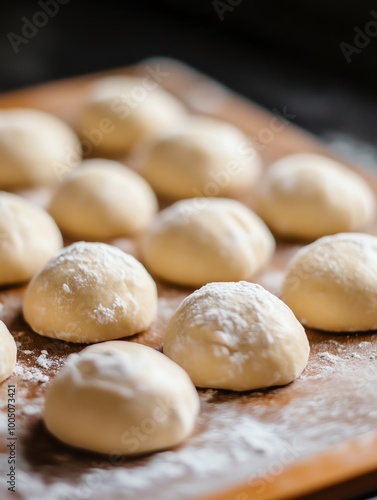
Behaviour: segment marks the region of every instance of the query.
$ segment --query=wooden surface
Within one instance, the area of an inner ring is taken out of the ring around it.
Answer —
[[[312,351],[307,369],[295,382],[285,387],[237,394],[225,391],[200,390],[202,409],[194,434],[182,445],[172,450],[130,460],[95,455],[74,450],[59,443],[46,432],[41,421],[43,395],[49,381],[70,353],[80,350],[83,346],[40,337],[29,329],[22,318],[21,307],[24,286],[1,289],[2,318],[15,336],[20,351],[15,374],[0,386],[0,497],[7,498],[5,479],[8,471],[6,441],[6,410],[7,386],[17,384],[17,493],[8,498],[46,498],[50,500],[124,498],[175,500],[189,498],[205,498],[228,500],[303,498],[346,498],[377,486],[377,369],[377,338],[373,333],[338,335],[308,331]],[[294,127],[272,119],[273,114],[264,111],[190,69],[167,60],[145,62],[137,68],[115,71],[144,74],[158,63],[167,74],[161,83],[183,100],[193,112],[203,112],[226,119],[242,128],[250,137],[255,137],[265,163],[292,152],[311,151],[331,155],[314,138]],[[55,83],[0,96],[0,108],[19,106],[34,107],[52,112],[73,125],[94,75]],[[130,340],[161,348],[166,324],[176,307],[191,290],[175,289],[159,283],[159,315],[154,327]],[[278,295],[286,262],[300,246],[296,243],[280,242],[272,263],[254,280]],[[45,204],[51,193],[43,189],[21,193],[41,204]],[[111,242],[138,256],[137,242],[123,239]],[[361,170],[376,193],[377,178]],[[377,235],[377,225],[367,231]],[[252,207],[252,193],[245,202]]]

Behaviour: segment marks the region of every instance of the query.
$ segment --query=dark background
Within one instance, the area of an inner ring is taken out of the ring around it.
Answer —
[[[377,36],[357,40],[366,46],[351,54],[348,63],[340,47],[343,42],[354,46],[355,25],[365,32],[366,23],[376,21],[374,30],[377,35],[377,2],[327,0],[305,1],[197,0],[151,0],[87,2],[76,0],[60,0],[66,4],[58,4],[59,10],[33,37],[20,42],[17,55],[8,37],[23,36],[24,18],[32,22],[42,3],[56,4],[57,0],[21,1],[2,1],[0,9],[0,92],[45,81],[134,63],[146,57],[162,55],[178,58],[220,80],[230,87],[270,109],[284,106],[297,115],[295,122],[320,136],[348,154],[360,153],[363,163],[374,163],[374,145],[377,141]],[[376,20],[370,11],[376,9]]]

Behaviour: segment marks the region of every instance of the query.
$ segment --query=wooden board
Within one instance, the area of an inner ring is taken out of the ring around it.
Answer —
[[[6,410],[8,385],[16,385],[17,484],[16,495],[10,494],[9,498],[88,499],[163,499],[208,498],[226,500],[301,498],[345,498],[377,486],[377,369],[377,338],[373,333],[338,335],[307,331],[312,348],[308,367],[295,382],[285,387],[239,394],[226,391],[199,390],[202,408],[194,435],[176,449],[134,459],[115,459],[74,450],[59,443],[46,432],[41,421],[43,395],[49,380],[72,352],[79,351],[83,346],[40,337],[29,329],[22,318],[21,305],[25,286],[0,289],[1,317],[15,336],[20,351],[15,374],[0,386],[0,497],[7,498],[6,475],[9,471]],[[266,164],[279,157],[292,152],[309,151],[332,155],[312,137],[281,119],[282,114],[294,112],[286,108],[269,112],[263,110],[195,71],[171,60],[149,60],[136,67],[110,72],[146,75],[159,69],[164,72],[160,83],[181,98],[191,110],[223,118],[237,125],[255,140]],[[0,96],[0,108],[25,106],[47,110],[74,124],[90,83],[98,74],[53,83]],[[173,311],[190,290],[176,289],[159,283],[159,314],[153,329],[129,339],[161,349],[165,327]],[[286,262],[298,248],[299,244],[279,241],[276,254],[270,265],[254,280],[278,295]],[[41,204],[45,204],[51,194],[40,189],[21,193]],[[137,242],[125,239],[111,242],[138,256]],[[377,193],[377,178],[353,165],[349,167],[360,171]],[[377,224],[367,231],[377,235]],[[245,202],[252,207],[252,195]]]

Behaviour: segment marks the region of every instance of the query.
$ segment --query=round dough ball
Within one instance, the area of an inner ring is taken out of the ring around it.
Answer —
[[[93,159],[84,161],[81,168],[68,177],[55,194],[50,204],[49,211],[63,232],[71,237],[88,240],[103,240],[120,236],[127,236],[143,230],[147,227],[157,211],[158,204],[154,193],[150,187],[139,175],[115,161],[103,159]]]
[[[174,96],[164,90],[155,82],[148,86],[145,79],[127,76],[114,76],[100,79],[92,85],[88,101],[82,111],[80,119],[80,132],[84,140],[89,142],[91,149],[113,155],[120,155],[128,153],[130,149],[172,127],[185,115],[184,107]]]
[[[12,375],[15,367],[17,355],[17,347],[14,339],[12,335],[9,331],[4,323],[0,320],[0,383],[2,382]]]
[[[0,111],[0,188],[9,189],[45,184],[56,184],[81,161],[81,146],[78,138],[75,134],[63,121],[47,113],[31,109],[11,109]]]
[[[189,198],[207,196],[233,196],[248,190],[254,185],[261,172],[261,160],[256,150],[250,150],[250,144],[247,155],[242,146],[248,142],[247,137],[233,125],[218,120],[201,117],[197,117],[189,120],[177,130],[172,131],[160,137],[145,150],[136,161],[140,172],[159,195],[173,199]]]
[[[39,207],[19,196],[10,193],[0,192],[0,286],[29,281],[63,245],[62,237],[56,224],[49,214]]]
[[[322,236],[344,231],[352,231],[363,227],[372,221],[375,215],[375,199],[373,193],[367,184],[360,176],[336,161],[317,154],[294,154],[277,161],[270,168],[265,178],[260,185],[258,201],[256,210],[274,232],[286,237],[309,239],[315,239]]]
[[[196,287],[212,281],[237,281],[252,276],[271,258],[275,247],[275,242],[270,232],[261,219],[245,206],[234,200],[210,198],[198,198],[178,202],[160,212],[154,220],[142,242],[142,252],[146,264],[153,274],[165,280],[182,285]]]
[[[130,342],[113,341],[88,347],[79,354],[74,354],[69,357],[66,364],[49,385],[46,396],[44,418],[47,429],[60,440],[69,445],[100,453],[115,455],[134,455],[169,448],[180,443],[192,432],[199,409],[199,397],[187,374],[181,368],[159,352],[149,347]]]
[[[178,308],[169,323],[164,345],[164,353],[181,366],[189,375],[194,384],[200,387],[243,391],[286,384],[291,382],[298,377],[307,365],[310,347],[305,331],[292,312],[282,301],[258,285],[246,282],[236,283],[210,283],[196,291],[184,300]]]
[[[156,317],[157,301],[157,293],[154,281],[142,265],[132,256],[115,247],[102,243],[77,242],[67,247],[50,261],[41,272],[34,276],[26,291],[23,306],[24,317],[34,331],[44,336],[75,342],[88,343],[114,339],[132,335],[148,328]]]
[[[300,322],[306,326],[321,330],[343,332],[377,330],[377,238],[370,235],[358,233],[342,233],[335,235],[324,237],[298,251],[289,264],[283,285],[282,298],[293,311]]]

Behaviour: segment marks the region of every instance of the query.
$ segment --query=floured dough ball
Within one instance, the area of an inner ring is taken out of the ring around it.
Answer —
[[[2,382],[12,375],[15,367],[17,354],[17,347],[14,339],[12,335],[9,331],[4,323],[0,320],[0,383]]]
[[[183,368],[197,387],[242,391],[287,384],[298,377],[307,365],[310,348],[305,331],[292,312],[282,301],[258,285],[246,282],[236,283],[210,283],[196,291],[184,300],[178,308],[169,323],[164,345],[164,353]]]
[[[21,197],[10,193],[0,192],[0,286],[23,282],[32,278],[63,245],[62,237],[58,228],[51,216],[42,209]]]
[[[69,445],[100,453],[115,455],[135,455],[169,448],[178,444],[191,434],[199,411],[199,400],[198,395],[188,376],[180,367],[165,356],[152,348],[130,342],[113,341],[91,346],[69,357],[66,364],[56,376],[48,387],[45,404],[44,419],[47,429],[60,440]]]
[[[68,341],[85,343],[96,342],[129,336],[147,329],[155,318],[157,305],[156,285],[143,266],[132,256],[115,247],[102,243],[77,242],[65,248],[47,264],[41,272],[34,276],[26,291],[23,306],[23,314],[32,329],[41,335]]]
[[[309,327],[322,330],[341,332],[364,331],[377,329],[377,238],[370,235],[358,233],[343,233],[335,235],[324,237],[298,251],[289,264],[283,285],[282,298],[293,311],[300,322]]]
[[[261,160],[256,150],[250,150],[251,145],[246,155],[243,148],[248,141],[246,136],[233,125],[218,120],[201,117],[197,117],[189,120],[179,128],[160,137],[153,142],[137,160],[139,171],[159,195],[175,199],[209,196],[233,196],[248,190],[254,185],[261,172]]]
[[[0,187],[4,189],[11,189],[43,184],[56,184],[81,161],[81,148],[79,140],[75,134],[66,124],[56,117],[41,111],[30,109],[11,109],[0,111]]]
[[[279,160],[272,165],[260,186],[257,207],[257,211],[273,231],[283,236],[296,238],[311,239],[343,231],[352,231],[363,227],[372,221],[375,215],[375,201],[373,193],[367,184],[360,176],[336,161],[317,154],[295,154]]]
[[[142,251],[145,263],[152,273],[165,280],[182,285],[196,287],[212,281],[236,281],[252,276],[270,259],[275,247],[274,239],[261,219],[245,206],[234,200],[210,198],[198,198],[178,202],[160,212],[154,220],[142,242]]]
[[[127,76],[114,76],[100,79],[93,84],[90,90],[89,99],[81,113],[79,129],[84,141],[88,141],[96,151],[114,155],[119,155],[129,153],[130,149],[172,127],[185,115],[184,107],[175,97],[164,90],[154,81],[150,77],[140,78]]]
[[[67,177],[52,199],[49,209],[50,213],[64,233],[75,238],[90,240],[103,240],[120,236],[127,236],[143,230],[147,227],[157,210],[157,201],[154,193],[148,184],[139,175],[115,161],[102,159],[93,159],[84,161],[81,168],[74,172],[71,176]]]

